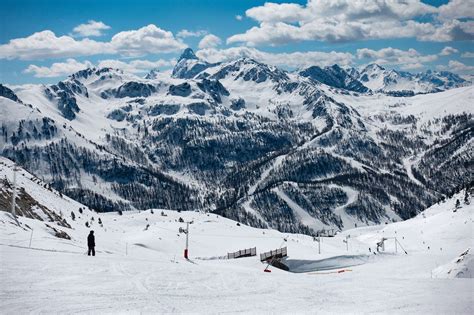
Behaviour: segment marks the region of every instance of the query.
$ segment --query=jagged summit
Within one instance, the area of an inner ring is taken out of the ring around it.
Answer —
[[[221,64],[216,72],[210,77],[220,80],[231,76],[235,80],[242,79],[245,81],[253,81],[257,83],[265,82],[268,79],[273,82],[283,82],[288,80],[289,78],[286,72],[274,66],[265,64],[248,57],[243,57],[232,61]]]
[[[159,73],[160,73],[159,69],[155,68],[151,70],[150,71],[150,72],[146,74],[144,78],[147,79],[156,79]]]
[[[21,101],[15,93],[9,88],[1,84],[0,85],[0,97],[4,97],[13,101],[21,103]]]
[[[119,69],[115,69],[110,67],[104,67],[100,68],[92,67],[93,68],[89,68],[82,70],[78,71],[70,75],[69,77],[75,79],[87,79],[94,75],[96,76],[100,76],[105,74],[115,72],[119,73],[123,73],[123,71]]]
[[[184,59],[188,59],[199,60],[199,58],[197,57],[192,49],[188,47],[188,48],[185,49],[178,60],[178,62]]]
[[[317,66],[312,66],[301,71],[299,73],[302,77],[307,77],[315,81],[320,82],[329,86],[349,90],[351,91],[364,93],[368,91],[368,88],[364,86],[364,85],[345,70],[339,66],[339,65],[335,64],[329,67],[321,68]]]
[[[176,78],[187,79],[193,78],[197,76],[197,75],[213,65],[209,63],[201,60],[196,56],[191,48],[186,48],[181,55],[172,72],[172,77]]]
[[[448,72],[427,71],[414,74],[406,71],[399,71],[392,69],[387,69],[375,63],[368,65],[359,72],[357,79],[373,91],[389,93],[389,94],[396,93],[400,95],[412,95],[422,93],[428,93],[437,92],[464,85],[466,81],[455,74]]]
[[[382,71],[386,70],[385,68],[375,63],[370,63],[372,64],[369,64],[365,67],[363,68],[361,72],[374,71]]]

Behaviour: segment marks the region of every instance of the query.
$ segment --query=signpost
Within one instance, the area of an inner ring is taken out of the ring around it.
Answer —
[[[17,168],[15,163],[13,166],[13,173],[12,196],[11,209],[11,213],[17,225],[20,226],[20,224],[16,216],[16,174]]]
[[[344,238],[346,239],[342,241],[345,243],[346,243],[346,251],[350,250],[349,249],[349,241],[350,235],[348,235]]]
[[[184,252],[184,258],[187,259],[188,259],[188,253],[189,237],[189,222],[186,222],[186,226],[187,226],[185,231],[184,232],[186,235],[186,244]]]

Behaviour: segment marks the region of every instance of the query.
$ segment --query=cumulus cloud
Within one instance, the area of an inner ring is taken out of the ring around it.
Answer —
[[[35,33],[25,38],[19,38],[10,40],[8,44],[0,45],[0,59],[20,59],[24,60],[41,59],[91,55],[99,53],[113,53],[113,49],[108,43],[95,41],[88,39],[77,40],[69,36],[57,36],[51,31],[48,30]]]
[[[466,52],[462,54],[461,57],[466,58],[474,58],[474,52]]]
[[[439,7],[439,19],[449,19],[470,18],[474,18],[474,6],[472,2],[468,0],[451,0],[446,4]]]
[[[176,63],[176,59],[167,60],[161,59],[154,61],[146,60],[142,60],[138,59],[127,62],[112,59],[100,60],[97,66],[101,68],[105,67],[116,68],[132,73],[143,73],[147,72],[152,69],[172,66]]]
[[[301,68],[314,65],[325,66],[336,64],[343,65],[352,65],[353,55],[349,53],[337,52],[333,51],[329,52],[312,51],[306,52],[278,53],[272,53],[261,51],[255,48],[247,47],[231,47],[233,48],[221,49],[212,48],[208,49],[202,49],[196,52],[196,54],[199,58],[212,63],[230,61],[238,58],[245,57],[254,59],[260,62],[266,63],[271,65],[292,68]]]
[[[89,20],[87,23],[78,25],[73,29],[74,35],[85,37],[97,36],[101,36],[102,35],[104,30],[108,30],[111,27],[107,25],[100,21]]]
[[[241,21],[243,19],[242,15],[237,15],[235,16],[236,20]]]
[[[152,24],[136,30],[120,32],[113,36],[110,43],[116,50],[119,54],[130,56],[139,56],[147,54],[166,53],[180,50],[188,47],[183,43],[175,38],[172,32],[166,31]]]
[[[424,67],[424,65],[420,63],[412,63],[410,64],[405,64],[400,66],[401,69],[404,70],[410,71],[411,70],[418,70]]]
[[[417,36],[418,39],[424,41],[429,41],[442,42],[455,41],[474,40],[474,22],[470,21],[462,22],[458,20],[450,20],[452,21],[447,21],[442,24],[437,26],[430,24],[430,31],[421,33]]]
[[[207,34],[209,35],[204,36],[199,43],[198,46],[199,49],[212,48],[219,46],[222,42],[222,41],[219,37],[212,34]]]
[[[54,63],[50,66],[44,66],[30,65],[22,72],[32,74],[36,77],[41,78],[48,78],[65,76],[84,69],[95,67],[101,68],[105,67],[121,69],[126,72],[133,73],[143,73],[147,72],[151,69],[171,66],[176,63],[176,59],[167,60],[161,59],[154,61],[137,59],[126,62],[120,60],[110,59],[102,60],[95,64],[89,61],[81,62],[71,58],[70,58],[63,62],[58,62]]]
[[[97,41],[86,38],[81,40],[77,40],[70,36],[56,36],[56,34],[48,30],[35,33],[25,38],[19,38],[10,40],[7,44],[0,45],[0,59],[14,59],[29,60],[53,58],[62,58],[84,56],[103,54],[117,54],[134,57],[147,54],[175,52],[184,49],[186,46],[183,42],[175,38],[173,33],[164,30],[152,24],[139,29],[116,33],[109,42],[105,42]]]
[[[453,72],[462,73],[473,72],[474,70],[474,66],[467,65],[459,61],[455,60],[449,60],[447,67],[446,65],[442,65],[438,66],[438,69],[441,70],[447,70]]]
[[[194,37],[201,37],[207,34],[208,32],[204,30],[190,31],[186,29],[183,29],[177,33],[177,37],[181,38]]]
[[[71,74],[80,70],[94,66],[91,62],[87,61],[83,62],[80,62],[74,59],[67,59],[66,62],[61,62],[53,63],[50,67],[33,65],[29,65],[24,71],[24,73],[32,73],[35,77],[44,78],[57,77]]]
[[[263,23],[286,22],[291,23],[300,21],[309,17],[311,13],[309,9],[305,9],[302,5],[290,3],[275,4],[277,3],[266,2],[263,6],[255,7],[247,10],[246,13],[247,16],[259,22]]]
[[[440,53],[441,56],[446,56],[460,52],[458,50],[450,46],[447,46],[443,48]]]
[[[471,21],[448,20],[437,20],[430,22],[419,22],[416,18],[427,15],[437,15],[439,10],[433,6],[425,4],[419,0],[381,0],[375,1],[353,0],[308,0],[306,5],[287,3],[278,4],[268,2],[263,5],[251,8],[246,11],[246,15],[259,23],[259,25],[251,28],[245,32],[231,36],[227,39],[227,43],[244,43],[249,46],[266,45],[279,45],[293,42],[313,40],[334,42],[343,41],[395,38],[415,38],[425,41],[473,40],[474,30]]]
[[[404,69],[417,69],[423,67],[423,64],[435,61],[438,59],[438,55],[433,54],[431,55],[424,55],[420,53],[416,50],[411,48],[407,50],[402,50],[390,47],[389,47],[378,50],[374,50],[366,48],[358,49],[356,55],[358,59],[368,59],[372,62],[383,65],[400,65]]]

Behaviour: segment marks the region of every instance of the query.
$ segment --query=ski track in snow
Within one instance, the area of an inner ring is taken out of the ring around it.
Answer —
[[[313,217],[305,210],[290,198],[288,195],[278,188],[275,188],[271,190],[276,193],[280,199],[282,199],[293,211],[300,219],[301,223],[315,230],[322,229],[325,225],[321,222]]]
[[[344,228],[351,228],[353,227],[355,223],[360,223],[360,221],[346,213],[345,208],[357,200],[359,192],[350,187],[346,186],[341,186],[332,184],[327,186],[330,188],[337,188],[342,189],[348,198],[348,201],[343,205],[335,208],[333,212],[338,216],[340,217],[343,223]]]
[[[248,193],[249,195],[253,195],[260,184],[265,181],[265,179],[269,176],[270,172],[280,166],[283,161],[288,154],[284,154],[276,157],[272,163],[272,165],[266,169],[262,173],[260,177],[256,183],[250,187]]]
[[[251,214],[255,216],[260,220],[265,223],[267,223],[265,219],[263,218],[259,212],[252,208],[251,204],[252,200],[252,198],[248,198],[242,205],[242,206],[245,210],[246,211]]]
[[[419,180],[414,177],[412,170],[412,166],[417,164],[419,160],[419,158],[415,157],[413,158],[407,158],[403,159],[403,165],[406,170],[408,177],[414,182],[418,185],[423,186],[424,186]]]

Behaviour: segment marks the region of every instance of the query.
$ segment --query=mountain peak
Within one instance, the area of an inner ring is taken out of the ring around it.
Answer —
[[[337,64],[333,64],[333,65],[329,67],[327,67],[336,71],[339,71],[344,70]]]
[[[151,69],[149,73],[143,78],[147,79],[156,79],[159,73],[160,72],[158,68],[153,68],[155,69]]]
[[[381,66],[375,63],[370,63],[372,64],[368,64],[363,70],[363,72],[366,72],[367,70],[376,71],[380,70],[381,71],[385,70],[386,69]]]
[[[178,61],[185,59],[193,59],[198,60],[198,58],[194,53],[194,51],[190,48],[189,47],[185,49],[181,55]]]
[[[69,77],[73,79],[87,79],[93,75],[98,76],[104,75],[104,74],[113,72],[121,74],[123,73],[123,71],[119,69],[115,69],[110,67],[104,67],[100,68],[92,67],[93,68],[88,68],[81,70],[78,71],[70,75]]]

